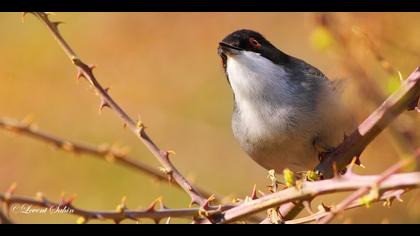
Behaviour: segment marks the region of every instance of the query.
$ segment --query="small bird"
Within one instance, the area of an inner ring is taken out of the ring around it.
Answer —
[[[346,131],[352,126],[351,120],[341,101],[341,81],[330,81],[321,71],[300,59],[288,55],[278,49],[259,33],[251,30],[243,29],[227,35],[219,44],[218,53],[222,59],[224,69],[230,86],[233,92],[234,104],[232,119],[232,127],[234,136],[244,151],[261,166],[267,169],[274,169],[277,173],[281,173],[287,168],[297,173],[314,169],[324,154],[332,151],[334,147],[342,141]]]

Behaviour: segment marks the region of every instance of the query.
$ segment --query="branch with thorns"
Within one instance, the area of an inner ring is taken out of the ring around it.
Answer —
[[[160,198],[152,202],[149,207],[143,210],[127,210],[125,197],[115,211],[90,211],[77,208],[73,206],[74,196],[66,199],[63,196],[60,202],[53,202],[47,199],[40,193],[34,198],[14,196],[12,191],[8,191],[4,194],[0,194],[0,201],[3,202],[8,210],[15,204],[28,204],[49,209],[62,208],[66,209],[68,213],[80,216],[77,223],[86,223],[90,220],[112,220],[118,224],[123,220],[129,219],[137,221],[142,218],[149,218],[158,222],[165,218],[194,218],[203,217],[209,220],[196,219],[198,223],[229,223],[241,220],[251,215],[264,210],[290,202],[310,200],[317,196],[340,192],[346,192],[363,188],[370,188],[374,185],[379,197],[357,202],[352,201],[350,205],[345,206],[345,209],[349,209],[359,206],[371,204],[378,201],[385,201],[389,204],[395,199],[399,199],[402,194],[412,188],[420,187],[420,172],[412,172],[414,173],[393,174],[386,177],[380,176],[369,176],[347,175],[331,179],[312,182],[303,182],[301,186],[295,186],[251,200],[245,200],[232,206],[221,206],[216,210],[205,210],[201,208],[169,209],[164,207]],[[324,206],[323,211],[309,217],[295,220],[286,221],[286,223],[304,223],[328,216],[327,213],[331,212],[331,208]],[[160,209],[155,209],[158,202],[160,206]],[[383,179],[378,186],[378,179]]]
[[[40,130],[31,122],[23,121],[19,121],[14,119],[4,118],[0,118],[0,128],[8,131],[22,135],[50,144],[54,147],[70,153],[79,154],[85,154],[105,160],[112,163],[116,163],[133,169],[141,173],[143,173],[159,181],[166,183],[173,183],[168,176],[155,168],[147,164],[137,160],[137,158],[131,157],[125,152],[116,147],[107,145],[102,145],[96,146],[75,142],[59,137],[53,135]],[[197,187],[198,192],[208,199],[212,195],[207,191]],[[180,187],[176,182],[174,186]]]
[[[66,211],[67,213],[79,216],[77,223],[81,224],[87,223],[92,220],[98,220],[102,221],[107,220],[111,220],[116,223],[120,223],[124,220],[131,220],[138,221],[146,218],[151,219],[158,223],[163,219],[178,218],[189,219],[199,217],[202,213],[203,209],[199,208],[171,209],[168,208],[163,205],[161,198],[159,198],[152,202],[149,207],[143,210],[128,210],[126,203],[126,197],[122,199],[121,203],[116,206],[116,210],[112,211],[91,211],[78,208],[73,205],[74,197],[70,197],[69,199],[62,198],[60,202],[54,202],[49,200],[41,193],[37,193],[35,198],[16,196],[7,193],[3,194],[0,194],[0,201],[4,203],[8,211],[19,211],[20,208],[15,206],[22,205],[27,205],[47,209],[51,211]],[[207,211],[206,214],[211,215],[218,211],[214,210],[212,211]]]
[[[113,110],[123,122],[125,127],[128,127],[144,144],[157,159],[161,164],[166,175],[178,183],[191,198],[191,205],[195,204],[202,205],[206,204],[208,198],[202,196],[199,192],[177,169],[170,160],[170,154],[176,154],[172,151],[167,151],[160,149],[146,132],[146,128],[142,121],[132,119],[114,100],[108,93],[108,89],[103,87],[97,80],[93,73],[94,65],[89,65],[83,62],[62,36],[58,28],[58,27],[61,22],[56,22],[50,21],[48,13],[34,12],[33,14],[45,25],[59,44],[65,53],[70,59],[77,69],[77,79],[85,78],[95,90],[100,99],[100,103],[99,110],[102,110],[105,106]]]
[[[353,175],[350,170],[344,177],[337,174],[353,161],[353,164],[360,164],[359,156],[369,143],[400,114],[406,110],[413,110],[417,106],[420,93],[420,68],[416,69],[401,85],[399,90],[392,95],[375,111],[348,137],[330,155],[326,156],[316,169],[324,179],[314,182],[307,180],[297,180],[293,177],[293,173],[288,173],[289,178],[286,182],[287,188],[279,191],[275,177],[272,178],[271,193],[258,197],[256,187],[252,192],[251,196],[233,205],[210,206],[214,198],[205,196],[188,182],[172,163],[169,158],[170,151],[164,151],[158,147],[146,133],[144,124],[140,121],[134,121],[110,96],[107,89],[101,86],[92,72],[93,66],[89,66],[82,61],[64,39],[58,29],[59,22],[52,22],[46,13],[32,13],[44,23],[78,70],[77,78],[85,78],[95,90],[101,101],[100,110],[105,107],[111,108],[123,122],[146,146],[150,150],[163,166],[167,175],[172,178],[191,197],[191,203],[199,204],[199,208],[167,209],[161,203],[161,208],[156,210],[155,205],[162,200],[155,200],[148,209],[137,211],[128,210],[124,199],[115,211],[89,211],[77,208],[72,205],[74,198],[63,199],[58,204],[48,200],[39,193],[36,198],[14,197],[15,186],[11,187],[6,193],[0,195],[0,199],[5,205],[6,210],[10,210],[11,204],[30,204],[40,207],[66,207],[70,209],[72,214],[80,216],[78,223],[84,223],[94,219],[110,219],[118,223],[125,219],[137,220],[141,218],[150,218],[158,221],[169,217],[192,218],[198,223],[229,223],[242,220],[259,212],[266,210],[282,223],[307,222],[318,220],[322,223],[327,223],[344,210],[382,200],[391,201],[410,189],[420,187],[420,172],[398,173],[407,164],[419,159],[420,151],[416,149],[415,158],[400,162],[381,175],[363,176]],[[317,196],[338,192],[356,191],[340,204],[333,208],[323,207],[322,212],[313,213],[310,207],[310,202]],[[39,135],[39,139],[58,145],[64,149],[78,148],[80,152],[84,152],[103,157],[104,153],[98,153],[96,148],[79,145],[45,135]],[[282,211],[282,206],[293,206],[286,209],[286,213],[291,213],[295,209],[306,208],[311,215],[308,217],[294,220],[290,219],[285,221],[277,216],[278,211]],[[40,134],[27,127],[19,131],[34,137]],[[120,161],[126,163],[125,155]]]

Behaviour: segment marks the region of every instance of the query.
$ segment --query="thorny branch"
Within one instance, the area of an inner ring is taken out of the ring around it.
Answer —
[[[14,206],[21,205],[29,205],[48,209],[52,211],[60,210],[75,215],[80,216],[78,223],[86,223],[91,220],[111,220],[117,223],[127,219],[137,221],[142,218],[146,218],[151,219],[158,223],[165,218],[184,218],[189,219],[200,216],[202,210],[199,208],[173,209],[167,209],[162,203],[160,198],[151,203],[149,207],[143,210],[129,210],[126,206],[125,199],[123,199],[122,203],[118,205],[116,211],[90,211],[78,208],[72,205],[74,198],[66,199],[62,198],[60,202],[54,202],[49,200],[40,193],[34,198],[16,196],[12,196],[0,193],[0,202],[4,202],[8,206],[9,210],[15,210],[19,211],[21,208],[18,207],[14,209]],[[213,214],[210,210],[208,214]]]
[[[59,22],[52,22],[46,13],[36,12],[34,14],[47,27],[71,61],[77,67],[78,71],[77,79],[83,77],[93,86],[101,100],[100,109],[107,107],[111,108],[131,131],[139,138],[158,160],[163,166],[167,175],[172,178],[188,193],[191,198],[191,204],[196,204],[203,205],[208,204],[207,198],[201,195],[197,189],[179,172],[169,159],[169,155],[173,152],[162,150],[155,144],[147,133],[146,133],[144,124],[140,121],[134,121],[114,100],[108,93],[108,90],[100,85],[93,73],[94,66],[85,64],[78,56],[62,36],[58,29]]]
[[[352,161],[354,157],[358,158],[369,143],[384,129],[400,114],[404,111],[414,109],[413,104],[417,105],[420,94],[420,68],[417,68],[407,79],[403,81],[399,89],[395,92],[384,102],[362,123],[358,127],[350,136],[346,137],[342,143],[315,168],[322,174],[324,178],[332,178],[335,173],[334,167],[338,171],[345,169],[348,164]]]
[[[374,183],[370,186],[366,186],[359,189],[341,202],[328,214],[324,217],[320,223],[328,223],[332,221],[334,217],[343,211],[348,207],[355,201],[365,195],[371,191],[371,196],[366,196],[369,198],[378,198],[379,194],[378,189],[377,189],[380,185],[394,174],[401,171],[404,168],[413,162],[413,158],[408,158],[400,161],[395,164],[381,174]],[[420,147],[415,153],[415,160],[420,160]]]
[[[332,209],[331,208],[324,205],[319,206],[320,210],[319,211],[311,215],[297,219],[291,220],[286,221],[285,224],[301,224],[313,222],[318,222],[324,218],[325,217],[329,215]],[[383,202],[383,205],[386,206],[390,207],[390,206],[394,200],[398,200],[398,201],[402,202],[401,196],[407,191],[404,190],[395,190],[393,191],[385,192],[380,198],[376,199],[372,199],[372,200],[369,204],[377,202]],[[345,208],[344,210],[348,210],[361,207],[365,207],[366,205],[367,204],[361,201],[355,201]]]
[[[111,219],[117,222],[126,219],[151,218],[157,220],[167,217],[184,217],[193,218],[204,215],[210,223],[228,223],[243,219],[253,214],[273,207],[277,207],[286,203],[311,201],[316,196],[337,192],[356,191],[350,200],[346,199],[343,204],[339,205],[332,214],[326,207],[321,211],[305,218],[287,221],[284,223],[302,223],[320,219],[328,223],[330,216],[336,214],[342,210],[367,204],[355,201],[367,191],[374,189],[378,194],[367,203],[383,200],[389,201],[400,196],[404,192],[416,187],[420,187],[420,172],[396,174],[400,167],[398,166],[379,176],[360,176],[349,174],[340,177],[332,178],[336,172],[345,168],[354,158],[359,156],[366,146],[397,116],[405,110],[412,110],[417,106],[420,93],[420,69],[416,69],[402,84],[399,90],[390,97],[373,113],[348,137],[342,143],[331,155],[327,156],[317,169],[327,179],[314,182],[304,181],[298,186],[293,186],[286,189],[263,196],[259,198],[255,196],[235,205],[227,206],[222,206],[218,209],[208,208],[209,200],[204,197],[178,172],[169,159],[170,152],[159,149],[146,133],[144,125],[140,121],[134,122],[108,94],[108,90],[103,88],[98,82],[92,72],[93,67],[83,63],[66,42],[58,31],[58,22],[51,22],[46,13],[34,13],[48,28],[63,49],[78,69],[78,78],[85,77],[95,89],[101,100],[100,108],[109,107],[122,119],[125,125],[129,127],[157,158],[167,171],[167,174],[171,177],[190,195],[193,203],[199,203],[202,207],[173,210],[162,208],[158,210],[153,210],[157,200],[148,209],[141,211],[129,211],[126,207],[124,202],[119,205],[116,212],[98,212],[82,210],[72,206],[72,199],[66,201],[62,199],[61,203],[51,202],[41,195],[36,199],[21,197],[15,197],[10,194],[0,194],[0,200],[8,205],[13,204],[31,204],[41,207],[55,207],[66,206],[72,209],[73,213],[82,217],[82,222],[93,219]]]
[[[101,145],[97,147],[91,145],[73,142],[44,132],[38,129],[34,126],[25,122],[20,122],[12,119],[0,118],[0,129],[4,129],[9,131],[27,136],[53,145],[55,147],[65,151],[77,154],[87,154],[110,162],[114,162],[138,171],[163,182],[168,183],[168,177],[164,174],[153,167],[148,165],[129,156],[124,152],[112,147],[108,147],[107,145]],[[198,192],[207,198],[211,196],[211,194],[204,190],[197,188]],[[173,182],[170,178],[169,183]],[[176,183],[175,183],[178,187],[180,186]]]
[[[0,201],[5,202],[9,207],[15,204],[30,204],[34,206],[50,208],[67,207],[69,213],[81,216],[85,221],[92,220],[103,220],[108,219],[116,221],[117,223],[125,219],[129,219],[136,220],[140,218],[150,218],[158,221],[164,218],[170,217],[177,218],[188,218],[200,216],[200,214],[210,219],[210,223],[228,223],[236,221],[263,210],[289,202],[311,199],[317,196],[333,193],[350,191],[372,186],[380,176],[366,176],[349,175],[338,178],[313,182],[304,182],[300,188],[293,187],[249,201],[245,201],[235,206],[223,206],[218,210],[211,210],[205,211],[201,208],[173,209],[168,209],[161,205],[161,209],[155,209],[155,206],[162,201],[156,200],[147,209],[138,211],[128,210],[124,202],[117,207],[118,211],[89,211],[77,208],[72,205],[73,199],[71,198],[67,200],[63,198],[60,203],[55,203],[48,200],[41,194],[37,194],[36,198],[19,197],[8,194],[0,194]],[[392,190],[400,191],[402,190],[406,191],[412,188],[420,186],[420,172],[415,172],[411,173],[395,174],[383,181],[377,189],[380,196],[378,199],[372,199],[372,202],[382,199],[390,201],[400,196],[399,192],[389,192]]]
[[[375,106],[382,103],[386,98],[384,94],[374,80],[369,74],[369,72],[360,62],[353,53],[354,49],[350,44],[351,36],[354,35],[366,42],[366,49],[370,51],[381,66],[387,73],[394,77],[398,75],[402,79],[401,75],[397,68],[390,63],[378,49],[374,43],[374,41],[369,38],[367,34],[358,27],[353,26],[352,34],[348,35],[348,30],[344,31],[343,28],[348,29],[348,27],[344,27],[337,22],[340,22],[338,18],[334,18],[334,14],[320,13],[322,14],[316,14],[315,22],[317,27],[321,27],[329,33],[336,44],[333,45],[337,47],[335,52],[337,52],[340,58],[341,64],[352,76],[352,81],[356,82],[358,89],[363,95],[375,104]],[[417,146],[413,143],[413,131],[408,129],[402,130],[397,122],[389,125],[388,129],[392,135],[393,140],[398,141],[399,146],[406,152],[409,153],[413,151]],[[413,109],[418,110],[418,106]],[[412,106],[415,106],[414,101]]]
[[[323,194],[357,190],[364,187],[369,187],[378,180],[378,176],[353,176],[349,177],[343,176],[342,177],[314,182],[304,182],[301,187],[293,187],[278,192],[263,196],[258,199],[246,202],[238,206],[223,212],[213,217],[212,223],[230,223],[252,214],[289,202],[307,200]],[[395,174],[384,181],[378,188],[379,194],[390,190],[405,189],[420,187],[420,172],[412,172],[414,173]]]

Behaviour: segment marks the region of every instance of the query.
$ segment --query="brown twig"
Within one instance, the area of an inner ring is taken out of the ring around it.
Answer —
[[[160,200],[156,200],[147,208],[143,210],[128,210],[124,202],[118,206],[116,211],[90,211],[74,207],[72,203],[74,199],[65,200],[64,198],[59,202],[53,202],[38,194],[36,198],[22,197],[0,193],[0,201],[6,203],[10,210],[18,210],[23,208],[13,208],[14,204],[30,206],[34,206],[51,209],[60,209],[66,211],[66,213],[77,215],[83,217],[83,223],[92,220],[112,220],[118,223],[126,219],[137,220],[141,218],[149,218],[158,221],[164,218],[170,217],[175,218],[192,218],[202,216],[210,219],[212,223],[227,223],[239,220],[246,217],[263,210],[283,204],[288,202],[310,200],[317,196],[331,193],[352,191],[360,188],[369,187],[377,181],[380,176],[367,176],[347,175],[342,177],[314,182],[304,182],[300,188],[294,187],[290,188],[253,200],[236,205],[231,205],[221,206],[216,210],[205,210],[201,208],[169,209],[163,206]],[[392,190],[402,190],[406,191],[415,187],[420,187],[420,172],[412,172],[414,173],[395,174],[384,180],[378,188],[379,193],[382,195],[381,199],[391,199],[397,192],[393,195],[387,194]],[[158,203],[160,203],[160,209],[155,209]],[[294,221],[289,221],[288,224]],[[374,199],[372,202],[378,200]]]
[[[358,127],[358,128],[337,147],[334,152],[326,157],[315,169],[322,174],[324,178],[332,178],[335,174],[334,167],[336,167],[338,171],[345,169],[348,164],[352,161],[354,157],[359,157],[368,144],[403,111],[413,109],[412,104],[417,104],[420,93],[420,68],[417,68],[407,79],[403,81],[399,89],[395,92],[362,123]]]
[[[339,20],[338,18],[334,18],[334,14],[328,13],[329,14],[322,13],[320,14],[316,14],[315,22],[318,26],[322,27],[328,31],[338,46],[336,51],[339,53],[341,64],[348,72],[352,74],[352,77],[358,86],[358,91],[375,104],[375,106],[382,103],[386,98],[384,93],[380,89],[380,88],[369,74],[369,72],[353,53],[354,49],[350,44],[351,35],[347,34],[348,30],[344,31],[343,29],[347,29],[350,27],[344,27],[338,24]],[[407,153],[411,153],[416,146],[412,139],[413,135],[413,131],[407,130],[400,130],[397,123],[393,124],[390,124],[388,128],[394,140],[398,141],[398,145]],[[387,73],[397,73],[396,68],[390,64],[378,50],[373,48],[371,43],[368,48]],[[391,65],[393,69],[389,71],[389,66],[386,65]],[[418,110],[418,106],[413,109]],[[379,53],[381,55],[374,55]]]
[[[122,152],[106,146],[102,147],[100,146],[96,147],[91,145],[74,142],[49,134],[38,129],[32,125],[12,119],[0,118],[0,128],[29,137],[51,144],[55,147],[65,151],[77,154],[87,154],[107,161],[114,162],[133,169],[145,174],[153,178],[166,183],[171,183],[167,176],[155,168],[133,158]],[[203,189],[197,188],[197,189],[204,197],[209,197],[212,195]],[[179,185],[175,182],[175,186],[179,187]]]
[[[352,203],[366,194],[370,191],[378,191],[380,185],[394,174],[399,172],[405,167],[411,163],[416,159],[420,159],[420,147],[416,153],[416,158],[410,158],[404,159],[398,162],[385,171],[379,176],[378,176],[377,180],[373,182],[371,186],[365,186],[359,189],[341,202],[323,218],[320,222],[322,224],[330,223],[334,218],[337,215],[349,207]],[[380,195],[374,192],[374,196],[375,194],[377,199]]]
[[[318,211],[318,212],[308,216],[292,220],[286,221],[285,224],[303,224],[321,220],[325,217],[330,214],[331,209],[323,205],[319,207],[323,209]],[[402,202],[401,197],[406,191],[404,190],[394,190],[396,191],[392,191],[384,193],[379,199],[373,199],[371,203],[382,202],[384,202],[384,205],[389,206],[394,199],[397,199]],[[355,201],[344,209],[344,210],[348,210],[352,209],[367,206],[363,202]]]
[[[340,178],[331,179],[314,182],[304,182],[300,188],[294,187],[264,196],[258,199],[250,201],[216,215],[212,218],[214,223],[228,223],[236,221],[253,214],[288,202],[308,200],[320,195],[338,192],[352,191],[371,186],[378,178],[378,176],[357,176],[344,176]],[[412,173],[396,174],[385,180],[378,188],[379,192],[385,192],[390,190],[414,188],[420,186],[420,172],[414,172]]]
[[[50,21],[46,13],[35,12],[37,13],[32,13],[47,27],[71,61],[78,68],[78,78],[83,77],[93,86],[101,100],[100,109],[107,107],[111,108],[123,122],[145,145],[159,161],[163,166],[167,175],[175,180],[189,195],[191,199],[191,204],[196,204],[203,205],[207,203],[207,198],[201,195],[197,189],[191,184],[187,180],[176,168],[169,159],[170,151],[161,150],[152,140],[145,131],[145,127],[141,121],[135,122],[112,98],[108,93],[107,89],[101,86],[93,74],[93,70],[94,66],[90,66],[84,63],[77,55],[62,36],[58,29],[59,22],[54,22]]]
[[[137,221],[138,219],[145,218],[152,219],[158,223],[161,220],[168,217],[175,218],[184,218],[189,219],[200,216],[202,209],[198,208],[174,209],[169,209],[164,206],[159,199],[155,200],[149,207],[143,210],[128,210],[124,202],[117,206],[117,210],[113,211],[89,211],[72,206],[72,200],[63,200],[60,202],[54,202],[49,200],[41,195],[34,198],[15,196],[8,196],[5,194],[0,193],[0,201],[5,203],[9,206],[9,210],[16,211],[15,214],[25,210],[29,207],[37,207],[46,209],[49,211],[59,211],[83,217],[83,222],[78,223],[86,223],[91,220],[111,220],[117,223],[119,223],[124,220],[129,219]],[[208,211],[207,214],[213,214],[217,211]],[[156,205],[160,202],[160,206]],[[154,208],[159,207],[159,210]]]

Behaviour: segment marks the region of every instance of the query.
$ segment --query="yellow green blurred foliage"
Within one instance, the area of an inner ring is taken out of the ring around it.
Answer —
[[[328,30],[316,24],[316,13],[57,13],[52,18],[66,22],[60,27],[64,36],[85,61],[97,65],[95,72],[100,82],[106,87],[110,87],[110,94],[134,117],[140,116],[154,140],[164,149],[176,150],[177,155],[171,158],[181,172],[196,184],[216,193],[232,197],[242,197],[250,193],[254,184],[263,191],[267,191],[267,171],[257,165],[240,150],[232,135],[230,124],[232,96],[216,51],[218,41],[231,31],[242,28],[250,28],[262,33],[283,51],[300,58],[319,68],[331,79],[345,79],[347,83],[345,100],[359,123],[379,104],[367,100],[360,92],[353,73],[342,64],[346,59],[340,44]],[[33,15],[27,15],[22,24],[21,13],[0,13],[0,116],[21,119],[30,115],[42,130],[77,141],[99,145],[105,143],[129,147],[131,155],[158,168],[159,164],[140,142],[127,130],[113,113],[106,109],[98,115],[99,100],[85,81],[77,82],[75,69],[44,26]],[[14,181],[18,183],[17,194],[33,196],[40,191],[51,199],[58,200],[62,192],[79,195],[74,205],[88,209],[113,210],[125,195],[128,208],[146,207],[160,195],[168,207],[187,207],[190,199],[183,192],[166,184],[158,183],[144,175],[117,165],[88,157],[74,155],[59,151],[37,141],[0,130],[0,191],[6,190]],[[354,61],[361,67],[384,94],[388,95],[398,87],[399,77],[386,72],[370,50],[365,41],[353,33],[352,28],[357,27],[366,32],[384,57],[405,77],[419,65],[420,53],[420,13],[326,13],[331,15],[344,33]],[[368,223],[420,223],[420,191],[413,191],[403,197],[405,203],[395,203],[390,209],[374,203],[371,208],[352,210],[337,218],[335,222]],[[356,168],[358,174],[377,174],[398,160],[404,153],[399,143],[387,129],[368,148],[361,157],[366,169]],[[80,221],[77,217],[65,215],[12,215],[12,219],[22,223],[64,223]],[[420,116],[410,113],[398,117],[398,131],[410,130],[414,144],[419,146]],[[319,199],[331,205],[343,198],[347,194],[338,194]]]

